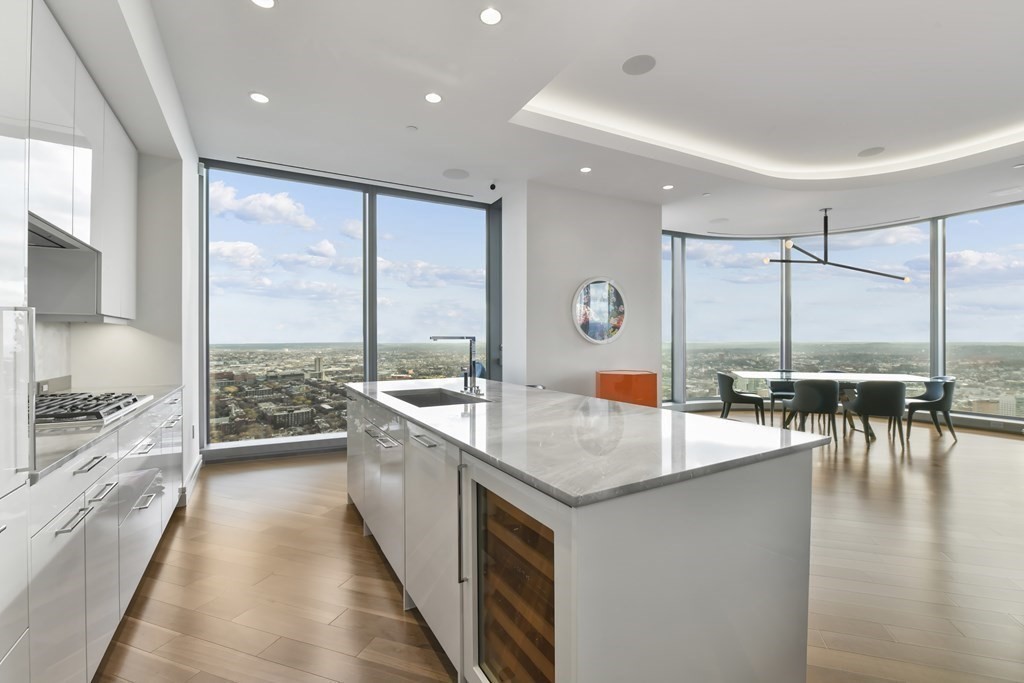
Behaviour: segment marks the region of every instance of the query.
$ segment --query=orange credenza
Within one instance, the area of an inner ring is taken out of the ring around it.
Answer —
[[[596,397],[605,399],[654,407],[659,407],[659,395],[657,383],[657,373],[646,371],[617,370],[615,371],[597,371],[596,376]]]

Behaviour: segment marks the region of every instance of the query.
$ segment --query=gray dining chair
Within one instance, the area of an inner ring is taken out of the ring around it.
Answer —
[[[847,413],[854,413],[860,416],[866,439],[870,441],[876,438],[869,423],[869,417],[874,416],[891,418],[898,432],[901,448],[905,446],[902,420],[906,407],[906,386],[903,382],[893,381],[867,381],[858,383],[856,397],[851,401],[844,403],[844,421]]]
[[[770,401],[770,416],[771,424],[774,425],[774,411],[776,400],[781,401],[785,399],[794,397],[794,381],[790,380],[774,379],[768,381]],[[779,368],[775,372],[788,372],[791,370]]]
[[[952,424],[950,415],[956,379],[952,378],[941,383],[941,394],[936,398],[931,398],[935,392],[929,394],[928,390],[920,396],[906,401],[907,419],[907,433],[909,437],[914,412],[925,411],[930,413],[934,425],[939,435],[943,436],[938,419],[939,412],[943,415],[947,426],[956,443],[958,439]]]
[[[749,404],[754,406],[755,414],[755,421],[761,424],[765,424],[764,407],[764,399],[759,395],[742,392],[737,392],[734,388],[734,378],[726,373],[718,372],[717,377],[720,397],[723,405],[720,417],[727,418],[733,404]]]
[[[800,418],[799,427],[800,431],[805,431],[807,415],[819,415],[827,417],[827,429],[834,437],[836,433],[835,415],[839,402],[839,383],[833,380],[797,380],[794,385],[794,398],[782,400],[783,418],[783,425],[785,429],[798,414]]]

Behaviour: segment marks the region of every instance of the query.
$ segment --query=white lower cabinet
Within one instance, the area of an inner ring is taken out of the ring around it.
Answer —
[[[27,631],[4,658],[0,662],[0,682],[22,683],[30,680],[30,666],[29,635]]]
[[[405,421],[396,417],[382,424],[385,430],[379,449],[380,459],[380,495],[377,515],[378,519],[374,532],[375,537],[389,563],[401,582],[405,579],[405,505],[404,481],[405,475],[404,439]]]
[[[348,496],[358,509],[362,510],[365,506],[364,491],[365,437],[363,431],[366,426],[363,401],[353,397],[349,397],[347,411],[347,486]]]
[[[28,485],[23,485],[0,499],[0,660],[4,657],[22,637],[28,626]],[[0,677],[0,681],[19,680]]]
[[[409,423],[405,445],[405,491],[406,549],[405,582],[406,590],[450,660],[457,666],[461,659],[460,625],[461,621],[461,588],[459,572],[459,529],[458,504],[460,453],[458,448],[432,433]]]
[[[85,568],[86,592],[87,680],[92,680],[120,621],[120,609],[118,509],[116,489],[118,482],[117,468],[113,466],[86,495],[86,505],[93,508],[85,522]]]
[[[162,528],[161,524],[162,484],[155,478],[135,502],[120,525],[118,558],[120,577],[120,616],[125,613],[130,602],[159,541]]]
[[[86,677],[85,532],[84,523],[91,510],[85,504],[85,496],[79,496],[30,540],[30,648],[32,681],[49,683],[84,682]]]

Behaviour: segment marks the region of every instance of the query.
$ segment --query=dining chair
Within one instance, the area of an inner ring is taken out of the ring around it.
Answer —
[[[941,383],[941,395],[937,398],[924,398],[930,396],[928,390],[919,397],[913,398],[906,401],[907,419],[907,433],[909,437],[914,412],[921,411],[926,411],[930,413],[934,425],[939,435],[943,436],[941,430],[938,419],[938,413],[942,413],[948,428],[953,437],[955,442],[958,440],[952,424],[950,415],[956,379],[952,378]],[[932,383],[928,382],[926,386]]]
[[[765,424],[763,398],[759,395],[742,392],[737,392],[734,388],[734,378],[726,373],[718,372],[717,377],[720,397],[723,405],[720,417],[727,418],[733,403],[748,404],[755,406],[755,421],[761,424]]]
[[[774,407],[777,400],[781,401],[785,399],[794,397],[794,381],[790,380],[773,379],[768,381],[769,392],[770,396],[770,414],[771,424],[774,425]],[[779,368],[775,372],[788,372],[791,370]]]
[[[860,415],[866,439],[870,441],[876,438],[870,426],[869,416],[892,418],[899,436],[901,447],[905,447],[902,419],[906,408],[906,386],[903,382],[893,381],[867,381],[858,383],[856,397],[852,400],[844,403],[844,421],[848,412]]]
[[[827,427],[832,436],[836,435],[835,415],[839,402],[839,383],[833,380],[797,380],[794,385],[794,398],[782,400],[783,420],[783,428],[788,427],[790,422],[798,415],[800,416],[799,431],[805,431],[807,415],[818,415],[827,416]]]

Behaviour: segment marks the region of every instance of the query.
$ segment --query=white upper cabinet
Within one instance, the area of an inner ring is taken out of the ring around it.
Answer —
[[[76,59],[74,123],[75,135],[73,153],[74,164],[72,234],[80,240],[100,248],[91,238],[95,212],[100,208],[94,200],[94,195],[102,184],[103,170],[105,100],[80,59]]]
[[[104,112],[103,174],[98,193],[94,193],[94,201],[99,205],[93,214],[96,218],[93,230],[96,248],[102,253],[101,274],[101,314],[134,320],[136,313],[137,174],[138,162],[137,150],[110,108],[106,105]]]
[[[73,215],[76,54],[43,0],[34,0],[32,22],[29,169],[29,210],[69,233],[73,233]]]
[[[26,250],[27,222],[26,205],[29,84],[29,67],[31,0],[4,0],[0,5],[0,306],[24,306],[26,302]]]

